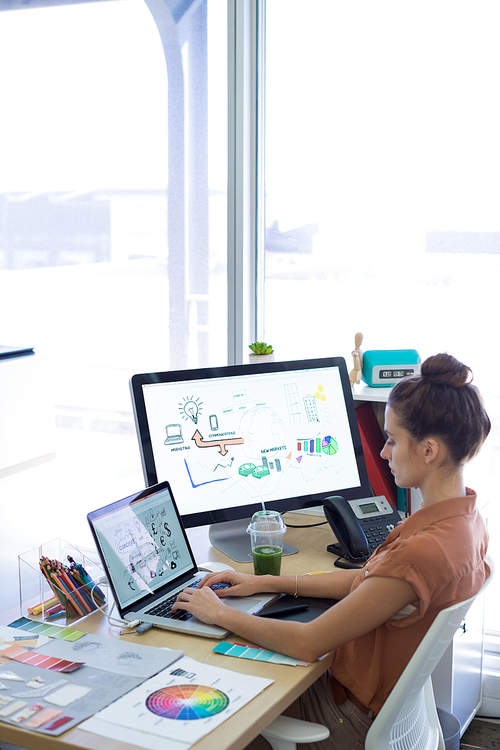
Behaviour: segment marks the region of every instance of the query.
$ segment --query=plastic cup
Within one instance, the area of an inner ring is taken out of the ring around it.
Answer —
[[[250,535],[255,575],[280,575],[283,544],[283,537],[286,527],[279,512],[263,510],[255,513],[247,530]]]

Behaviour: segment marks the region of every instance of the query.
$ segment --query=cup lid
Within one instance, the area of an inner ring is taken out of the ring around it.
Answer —
[[[267,510],[256,511],[252,517],[251,521],[246,531],[249,533],[258,531],[263,532],[280,532],[284,533],[286,530],[286,526],[280,513],[276,511]]]

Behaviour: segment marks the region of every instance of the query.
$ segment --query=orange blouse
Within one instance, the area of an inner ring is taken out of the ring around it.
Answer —
[[[396,527],[365,564],[352,584],[351,591],[361,585],[367,576],[380,576],[400,579],[410,582],[417,595],[413,611],[405,616],[393,618],[369,633],[347,644],[336,651],[331,670],[333,676],[365,706],[377,714],[439,611],[476,594],[490,574],[490,569],[485,559],[488,545],[488,534],[483,520],[476,508],[476,494],[467,489],[467,496],[441,501],[427,508],[423,507]]]

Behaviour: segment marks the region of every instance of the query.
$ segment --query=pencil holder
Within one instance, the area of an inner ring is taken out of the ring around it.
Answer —
[[[60,625],[71,625],[106,604],[106,589],[101,585],[94,584],[104,576],[103,570],[79,549],[62,539],[53,539],[18,556],[20,607],[21,615]]]

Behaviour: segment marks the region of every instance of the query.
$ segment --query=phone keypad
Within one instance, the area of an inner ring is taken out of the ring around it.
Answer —
[[[384,542],[390,532],[395,527],[391,524],[385,525],[377,524],[375,525],[366,525],[364,528],[365,535],[367,539],[368,545],[371,550],[374,550]]]

